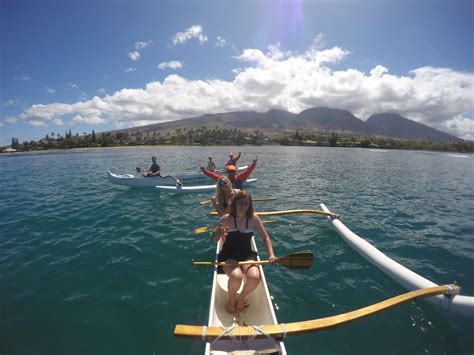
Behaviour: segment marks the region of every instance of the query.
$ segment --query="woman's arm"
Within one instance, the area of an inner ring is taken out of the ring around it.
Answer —
[[[211,241],[216,244],[218,240],[223,237],[227,236],[227,232],[228,228],[227,224],[228,224],[227,220],[228,214],[222,216],[220,221],[218,225],[216,226],[216,230],[212,233],[211,237]]]
[[[277,261],[277,257],[274,254],[271,240],[262,222],[258,216],[255,216],[256,228],[257,231],[260,235],[265,246],[267,250],[268,256],[270,263],[274,263]]]

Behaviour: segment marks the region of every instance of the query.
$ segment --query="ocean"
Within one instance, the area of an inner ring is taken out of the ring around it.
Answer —
[[[6,154],[0,154],[0,354],[202,354],[205,343],[173,337],[175,324],[207,324],[213,268],[190,266],[190,260],[213,260],[215,251],[208,234],[192,234],[194,228],[213,224],[217,221],[199,201],[209,198],[209,194],[169,194],[150,188],[130,188],[111,184],[106,177],[107,170],[119,173],[134,173],[136,166],[149,167],[151,155],[157,155],[163,173],[197,172],[211,154],[218,165],[223,165],[230,151],[243,151],[239,165],[249,164],[257,156],[257,166],[251,176],[259,180],[248,188],[254,197],[277,197],[276,201],[255,203],[256,210],[319,209],[320,202],[339,215],[345,225],[390,257],[437,284],[459,283],[463,295],[474,296],[474,161],[471,155],[432,152],[312,147],[253,146],[233,147],[155,147],[110,148]],[[272,265],[264,268],[279,322],[285,323],[331,316],[364,307],[407,291],[361,257],[342,240],[324,217],[312,215],[287,215],[266,226],[278,256],[309,249],[316,257],[310,270],[294,270]],[[429,302],[418,300],[331,330],[287,338],[285,342],[288,354],[473,354],[472,323],[455,327]],[[266,256],[261,240],[257,237],[262,256]]]

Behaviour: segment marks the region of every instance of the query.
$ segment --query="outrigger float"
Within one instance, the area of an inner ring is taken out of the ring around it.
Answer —
[[[219,273],[215,265],[211,296],[208,326],[185,325],[176,325],[174,335],[178,337],[206,340],[205,354],[219,354],[228,352],[247,354],[259,354],[272,353],[287,354],[283,341],[285,337],[330,329],[344,324],[385,310],[418,298],[426,298],[453,317],[474,319],[474,297],[464,296],[459,295],[460,288],[456,284],[439,286],[408,269],[388,257],[366,241],[351,231],[339,220],[339,216],[329,211],[325,205],[321,204],[321,210],[297,210],[262,212],[255,212],[260,216],[274,216],[288,214],[309,213],[325,216],[341,237],[357,252],[364,258],[407,289],[412,291],[357,310],[325,318],[289,323],[278,323],[275,314],[262,267],[259,265],[262,279],[260,284],[254,292],[248,296],[249,306],[248,311],[237,317],[233,317],[225,312],[225,303],[227,299],[227,276]],[[219,241],[217,248],[217,254],[221,247]],[[252,241],[253,248],[257,249],[255,243]]]

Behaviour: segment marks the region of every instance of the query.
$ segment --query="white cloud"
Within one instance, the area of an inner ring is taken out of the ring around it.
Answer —
[[[172,36],[171,39],[173,45],[175,46],[178,44],[184,44],[189,40],[193,38],[197,39],[201,45],[202,44],[209,40],[208,39],[203,33],[203,28],[199,25],[194,25],[187,29],[183,32],[179,32]]]
[[[132,51],[134,52],[129,52],[128,54],[130,58],[134,61],[138,60],[140,57],[140,53],[137,51]]]
[[[58,126],[63,126],[65,124],[63,120],[58,118],[56,118],[52,120],[53,124],[57,125]]]
[[[163,62],[158,65],[158,68],[161,69],[167,69],[167,68],[175,70],[180,69],[183,67],[183,62],[177,61],[171,61],[167,62]]]
[[[72,82],[68,82],[70,83],[67,83],[67,89],[70,90],[79,90],[79,86],[76,84]]]
[[[135,43],[135,48],[138,50],[144,49],[151,45],[152,41],[138,41],[136,42]]]
[[[4,102],[3,101],[3,106],[7,107],[11,107],[15,106],[19,104],[19,101],[15,99],[10,99],[8,100]]]
[[[18,77],[14,77],[15,80],[26,81],[32,80],[31,79],[31,77],[27,74],[22,74],[22,75]]]
[[[92,125],[103,124],[107,123],[107,121],[98,116],[92,117],[94,116],[84,117],[80,115],[76,115],[72,120],[73,123],[78,124],[88,124]]]
[[[227,43],[226,39],[222,38],[223,37],[218,36],[216,40],[215,45],[217,47],[224,47],[228,44]]]
[[[18,120],[16,116],[6,116],[4,119],[4,121],[5,123],[16,124]]]
[[[106,91],[104,88],[100,88],[98,91],[98,94],[101,95],[105,95]]]
[[[334,65],[344,60],[351,52],[341,48],[317,49],[312,45],[303,53],[283,52],[278,45],[269,46],[266,53],[256,49],[246,49],[236,58],[245,66],[234,70],[234,77],[228,81],[215,79],[190,80],[175,74],[167,76],[162,82],[150,82],[142,89],[123,89],[102,98],[98,97],[70,104],[31,105],[20,117],[38,125],[58,118],[67,119],[74,117],[88,124],[102,120],[114,123],[118,127],[140,125],[192,117],[202,114],[241,110],[253,110],[263,112],[271,108],[280,108],[296,113],[311,107],[325,106],[348,110],[363,120],[375,113],[392,112],[466,139],[473,139],[474,106],[472,96],[474,89],[474,74],[455,71],[447,68],[421,67],[401,76],[390,74],[389,68],[378,64],[367,73],[354,68],[334,70]]]
[[[55,89],[47,87],[46,89],[47,93],[53,95],[56,91]]]
[[[1,120],[0,123],[0,127],[4,127],[4,124]]]
[[[132,67],[130,67],[123,70],[126,72],[132,72],[136,71],[136,68]]]

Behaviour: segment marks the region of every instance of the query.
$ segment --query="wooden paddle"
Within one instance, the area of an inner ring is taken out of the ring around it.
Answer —
[[[276,264],[283,266],[287,268],[296,269],[307,269],[311,267],[314,257],[313,253],[308,251],[304,252],[300,252],[294,253],[278,258]],[[209,262],[191,261],[192,265],[224,266],[227,265],[247,265],[258,264],[262,265],[266,264],[270,264],[270,260],[253,261],[255,260],[247,260],[249,261],[233,262]]]
[[[213,232],[218,228],[214,227],[205,226],[203,227],[199,227],[193,230],[192,233],[197,234],[205,233],[206,232],[211,231],[209,232]],[[278,220],[276,219],[271,219],[269,220],[263,220],[262,223],[270,223],[275,222]]]
[[[259,216],[273,216],[289,214],[304,214],[302,213],[316,214],[333,218],[337,218],[337,220],[340,216],[336,214],[319,210],[303,209],[299,209],[295,210],[284,210],[280,211],[262,212],[254,212]],[[212,216],[218,216],[216,211],[214,211],[209,214]]]
[[[276,198],[252,198],[252,201],[255,202],[272,201],[274,201],[278,199]],[[199,204],[204,205],[212,203],[212,200],[204,200],[199,202],[201,203]]]

